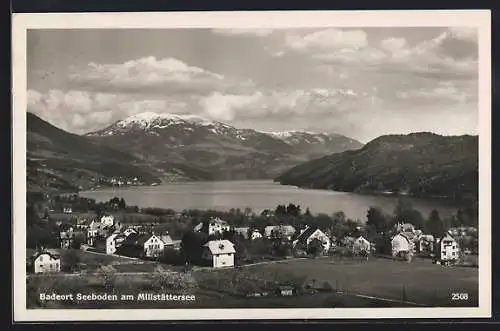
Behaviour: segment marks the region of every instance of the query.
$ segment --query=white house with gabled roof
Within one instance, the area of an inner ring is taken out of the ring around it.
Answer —
[[[210,263],[213,268],[234,267],[235,261],[235,250],[234,245],[231,241],[227,240],[213,240],[206,243],[203,248],[202,258],[210,262]]]

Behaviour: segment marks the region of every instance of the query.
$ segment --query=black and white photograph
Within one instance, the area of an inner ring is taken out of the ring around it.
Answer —
[[[490,24],[488,11],[385,12],[320,12],[56,14],[13,15],[14,104],[14,275],[16,316],[21,320],[224,319],[415,317],[490,317],[490,111]]]

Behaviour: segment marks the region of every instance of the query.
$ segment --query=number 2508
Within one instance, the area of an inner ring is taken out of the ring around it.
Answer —
[[[469,298],[468,293],[452,293],[452,295],[451,299],[454,300],[468,300]]]

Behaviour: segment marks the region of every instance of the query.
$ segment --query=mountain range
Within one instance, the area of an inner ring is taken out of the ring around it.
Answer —
[[[30,112],[27,117],[27,137],[28,187],[34,189],[81,189],[113,183],[117,178],[124,183],[152,184],[167,180],[205,180],[270,179],[298,164],[326,155],[361,148],[363,144],[353,139],[337,134],[298,131],[276,132],[266,132],[250,129],[242,129],[223,123],[191,115],[159,114],[148,112],[135,115],[119,121],[101,130],[82,135],[69,133],[54,126]]]
[[[304,188],[323,189],[330,189],[338,191],[377,193],[392,193],[405,194],[418,197],[435,197],[450,198],[454,200],[466,199],[470,201],[477,201],[478,191],[478,136],[463,135],[459,136],[443,136],[426,132],[404,135],[385,135],[372,140],[360,149],[341,152],[309,161],[294,167],[277,177],[275,181],[285,185],[292,185]]]

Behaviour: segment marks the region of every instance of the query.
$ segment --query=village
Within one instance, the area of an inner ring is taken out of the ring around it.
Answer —
[[[290,221],[289,215],[277,216],[285,206],[280,206],[274,211],[266,210],[258,217],[260,224],[252,223],[252,215],[246,211],[249,224],[233,224],[216,215],[210,216],[187,217],[184,213],[170,211],[168,223],[163,216],[134,221],[126,217],[128,213],[117,212],[126,203],[115,197],[108,204],[109,208],[91,217],[84,213],[73,211],[72,204],[67,201],[59,206],[62,210],[45,212],[46,223],[54,215],[60,215],[59,219],[51,222],[53,226],[52,241],[42,240],[45,244],[37,244],[27,257],[27,273],[34,275],[74,274],[83,276],[92,271],[86,264],[90,256],[113,259],[113,263],[96,266],[100,270],[105,269],[109,273],[155,273],[158,269],[184,274],[194,271],[220,270],[219,277],[229,270],[245,269],[249,274],[254,266],[307,259],[317,264],[326,264],[333,259],[342,263],[370,264],[383,259],[404,265],[411,271],[411,264],[421,265],[424,260],[427,269],[429,264],[441,267],[477,266],[477,252],[474,248],[474,240],[477,236],[477,228],[470,226],[450,227],[438,237],[427,233],[408,222],[398,222],[392,225],[383,236],[374,239],[373,233],[360,223],[347,221],[343,236],[335,237],[330,229],[321,228],[316,222],[291,225],[278,220]],[[297,293],[298,289],[293,286],[283,287],[286,281],[281,286],[283,295]],[[182,230],[172,228],[173,223],[183,223]],[[135,214],[141,214],[141,210],[134,207]],[[290,203],[289,209],[298,208]],[[274,220],[266,225],[265,219]],[[82,262],[81,253],[86,255]],[[254,293],[253,289],[245,295]]]

